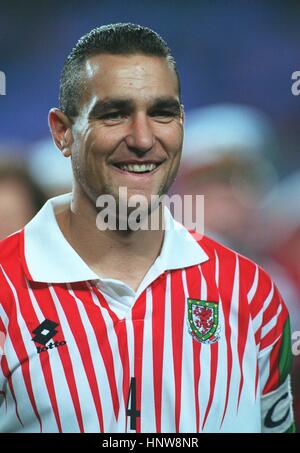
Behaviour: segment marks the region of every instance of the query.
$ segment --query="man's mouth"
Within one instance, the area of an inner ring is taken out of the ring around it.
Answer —
[[[134,164],[123,164],[125,163],[118,164],[114,164],[117,168],[125,172],[133,173],[138,174],[149,173],[155,170],[161,163],[162,162],[158,163],[154,163]]]

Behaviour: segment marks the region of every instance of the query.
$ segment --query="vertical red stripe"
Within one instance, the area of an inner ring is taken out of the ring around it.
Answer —
[[[226,341],[227,359],[226,391],[224,407],[220,428],[224,421],[226,414],[228,405],[233,361],[233,356],[231,344],[231,337],[230,314],[233,293],[234,279],[235,275],[236,257],[232,254],[227,252],[225,257],[218,254],[218,250],[216,251],[219,261],[219,279],[218,286],[220,294],[220,304],[221,302],[224,318],[224,331],[220,334],[225,336]]]
[[[6,334],[7,331],[5,326],[4,323],[0,317],[0,331],[2,334]]]
[[[204,419],[202,425],[202,430],[204,429],[211,407],[214,396],[215,387],[217,371],[218,361],[218,343],[215,343],[211,345],[211,354],[210,385],[210,392],[208,404],[205,413]]]
[[[244,382],[243,361],[246,343],[248,335],[249,321],[249,311],[247,298],[247,294],[244,293],[245,289],[243,288],[239,288],[239,295],[238,318],[238,351],[239,365],[241,376],[240,380],[238,396],[237,409],[238,410],[239,405],[243,386]],[[240,266],[239,258],[237,258],[237,266],[239,266],[240,278],[240,286],[241,284],[241,275],[244,275],[242,266]],[[250,283],[253,284],[253,282]]]
[[[152,285],[152,301],[153,305],[152,324],[152,342],[153,364],[154,399],[155,406],[156,432],[161,432],[162,402],[162,387],[163,365],[164,341],[165,308],[166,300],[166,273],[162,278],[158,278]]]
[[[25,253],[25,231],[23,228],[18,235],[16,237],[19,241],[19,250],[20,258],[25,275],[28,280],[32,280],[32,277],[29,271],[26,260]],[[12,257],[15,259],[15,256]]]
[[[128,400],[130,385],[130,370],[129,357],[128,338],[127,334],[126,319],[119,321],[115,328],[116,333],[119,347],[119,352],[121,359],[123,370],[123,391],[124,403],[127,404]],[[128,419],[126,415],[126,433],[127,431],[127,425]]]
[[[264,307],[264,303],[268,297],[272,289],[272,283],[270,280],[262,270],[261,268],[258,268],[258,283],[256,291],[250,303],[250,309],[252,318],[253,320]],[[247,269],[247,273],[249,276],[249,271],[250,265]],[[254,275],[252,281],[254,281]]]
[[[171,272],[171,311],[172,333],[173,356],[175,387],[175,426],[176,432],[179,432],[180,421],[181,401],[182,373],[182,362],[183,340],[184,313],[186,304],[183,287],[182,278],[182,270]]]
[[[136,379],[136,400],[137,408],[140,412],[140,416],[137,419],[136,428],[136,432],[141,432],[141,419],[142,415],[141,408],[142,377],[143,354],[144,338],[144,327],[146,307],[146,295],[145,290],[136,301],[132,309],[132,319],[134,334],[134,376]]]
[[[263,389],[262,390],[262,394],[264,395],[272,391],[278,387],[280,379],[280,376],[278,364],[278,358],[280,354],[281,341],[278,341],[274,346],[270,354],[270,366],[269,377]]]
[[[206,282],[207,286],[207,300],[214,302],[219,302],[219,293],[216,284],[216,258],[215,254],[211,256],[210,260],[202,264],[201,268],[202,274]],[[202,430],[204,429],[207,419],[209,415],[213,400],[214,395],[217,372],[218,364],[218,350],[219,346],[217,342],[210,345],[205,345],[211,348],[210,380],[210,393],[209,398],[202,425]]]
[[[200,432],[200,413],[199,392],[199,386],[201,370],[200,364],[201,344],[193,339],[193,350],[194,372],[194,397],[195,401],[196,421],[196,432]]]
[[[194,398],[195,402],[196,422],[196,432],[200,432],[200,413],[199,390],[199,386],[201,369],[200,365],[201,343],[196,341],[197,340],[192,340],[193,346],[194,377]],[[201,300],[201,274],[199,270],[198,266],[194,266],[186,269],[186,278],[188,290],[189,297],[195,299]]]

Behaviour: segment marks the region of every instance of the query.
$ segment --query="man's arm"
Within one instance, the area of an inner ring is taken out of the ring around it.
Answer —
[[[5,359],[4,356],[4,347],[6,330],[0,315],[0,420],[2,419],[3,421],[3,418],[6,412],[6,402],[5,397],[6,397],[3,386],[4,386],[5,379],[4,381],[4,375],[2,369],[2,364]],[[0,425],[0,429],[1,431],[1,427]]]
[[[290,378],[292,363],[291,334],[288,312],[280,294],[275,286],[273,286],[273,296],[270,301],[266,306],[263,314],[260,343],[260,350],[258,358],[259,362],[260,385],[261,399],[261,409],[262,433],[275,433],[296,432],[293,413]]]

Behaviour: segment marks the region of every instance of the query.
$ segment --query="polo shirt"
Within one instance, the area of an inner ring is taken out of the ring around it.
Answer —
[[[292,429],[293,415],[289,376],[291,351],[288,313],[280,294],[268,275],[258,265],[208,237],[199,237],[174,220],[166,207],[164,212],[166,227],[161,252],[146,274],[136,292],[122,281],[102,277],[91,270],[66,240],[56,221],[56,214],[70,205],[71,193],[49,200],[25,228],[0,242],[0,333],[3,339],[0,351],[0,432],[191,432],[283,432]]]

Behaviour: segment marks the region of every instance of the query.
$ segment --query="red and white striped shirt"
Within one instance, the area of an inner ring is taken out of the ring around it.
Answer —
[[[278,291],[266,273],[254,263],[207,237],[198,240],[165,210],[167,224],[162,251],[143,280],[137,292],[118,280],[100,278],[85,263],[65,239],[56,221],[55,210],[70,202],[70,194],[50,199],[25,229],[0,242],[0,332],[5,340],[2,356],[0,351],[0,432],[261,432],[286,431],[293,423],[289,378],[290,341],[287,310]]]

